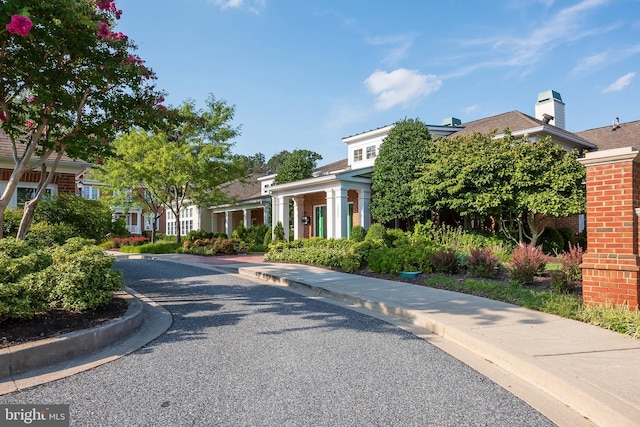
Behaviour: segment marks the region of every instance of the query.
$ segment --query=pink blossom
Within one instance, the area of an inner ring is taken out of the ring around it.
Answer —
[[[108,0],[97,0],[96,3],[98,9],[106,11],[115,11],[115,2]]]
[[[138,65],[140,65],[144,63],[145,61],[138,57],[133,55],[129,55],[128,57],[128,61],[131,63]]]
[[[25,123],[25,127],[28,128],[30,128],[34,126],[35,123],[31,120],[29,120]]]
[[[115,40],[127,39],[127,36],[122,33],[123,32],[120,32],[116,33],[111,33],[111,38]]]
[[[16,14],[12,16],[10,23],[6,25],[6,30],[11,33],[23,36],[27,36],[28,33],[32,27],[33,24],[31,20],[27,17]]]
[[[4,112],[0,111],[0,121],[4,122],[8,121],[8,120]]]
[[[35,96],[33,95],[29,95],[26,97],[26,101],[29,103],[33,103],[35,100]]]
[[[103,38],[107,38],[111,36],[111,31],[109,26],[107,23],[100,21],[98,24],[97,34],[98,36]]]

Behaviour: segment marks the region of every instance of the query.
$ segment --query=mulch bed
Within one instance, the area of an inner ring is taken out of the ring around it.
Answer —
[[[37,340],[54,337],[73,331],[91,328],[107,321],[121,317],[128,310],[128,302],[122,298],[114,297],[108,304],[96,310],[83,312],[62,310],[58,309],[41,313],[30,319],[10,319],[0,322],[0,349]]]

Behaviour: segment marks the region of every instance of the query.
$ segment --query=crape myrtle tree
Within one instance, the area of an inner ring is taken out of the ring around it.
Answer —
[[[99,177],[114,194],[127,195],[144,188],[144,194],[157,205],[161,205],[175,216],[177,240],[181,242],[180,218],[184,205],[208,206],[229,202],[228,198],[220,189],[221,184],[244,176],[248,166],[245,156],[234,155],[231,150],[234,144],[230,140],[239,134],[240,129],[231,125],[236,108],[210,95],[206,101],[206,108],[202,110],[196,108],[194,101],[188,100],[178,108],[168,107],[168,119],[153,132],[138,129],[119,136],[115,142],[116,156],[106,159]]]
[[[465,216],[493,217],[498,220],[498,227],[509,237],[518,242],[530,241],[534,246],[545,229],[544,220],[548,216],[563,217],[584,212],[585,204],[585,169],[577,160],[578,155],[576,151],[567,152],[548,137],[538,141],[514,138],[507,128],[504,138],[494,139],[494,134],[475,134],[437,140],[427,162],[418,168],[417,177],[413,183],[413,199],[418,204],[437,210],[446,208]],[[518,234],[514,237],[508,225],[513,218]]]
[[[162,94],[155,89],[153,73],[135,53],[136,47],[124,34],[114,31],[115,23],[122,13],[113,1],[95,0],[50,0],[44,1],[0,0],[0,122],[2,129],[11,141],[14,167],[7,184],[0,196],[0,234],[5,211],[21,178],[26,172],[40,170],[42,178],[38,184],[34,198],[26,203],[18,237],[23,239],[30,225],[35,207],[52,180],[61,157],[66,153],[70,158],[94,162],[112,155],[112,141],[117,134],[135,125],[146,126],[161,108]]]
[[[396,220],[404,222],[409,228],[417,221],[423,218],[430,210],[424,206],[415,203],[411,196],[412,192],[411,185],[414,180],[417,168],[427,160],[432,144],[431,138],[427,125],[418,119],[405,119],[397,122],[386,137],[380,147],[371,178],[372,184],[372,195],[370,205],[372,217],[381,224]]]

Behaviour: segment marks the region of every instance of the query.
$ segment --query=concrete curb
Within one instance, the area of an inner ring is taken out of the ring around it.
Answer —
[[[0,350],[0,383],[10,380],[29,371],[36,370],[74,359],[83,357],[100,350],[136,332],[141,326],[143,322],[143,304],[139,299],[129,294],[123,294],[119,296],[128,300],[129,306],[123,317],[109,321],[94,328],[72,332],[56,337],[23,344]]]
[[[369,311],[400,319],[417,327],[433,333],[492,363],[511,374],[525,381],[561,402],[597,425],[637,426],[640,418],[640,411],[626,402],[576,377],[572,378],[557,369],[536,358],[505,347],[491,338],[463,326],[443,323],[419,311],[392,305],[379,301],[374,301],[332,291],[310,284],[240,267],[238,274],[289,287]]]

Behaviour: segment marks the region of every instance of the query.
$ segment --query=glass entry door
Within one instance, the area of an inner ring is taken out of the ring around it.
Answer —
[[[327,210],[326,205],[321,206],[316,206],[314,209],[314,236],[318,237],[327,238],[326,221]]]

